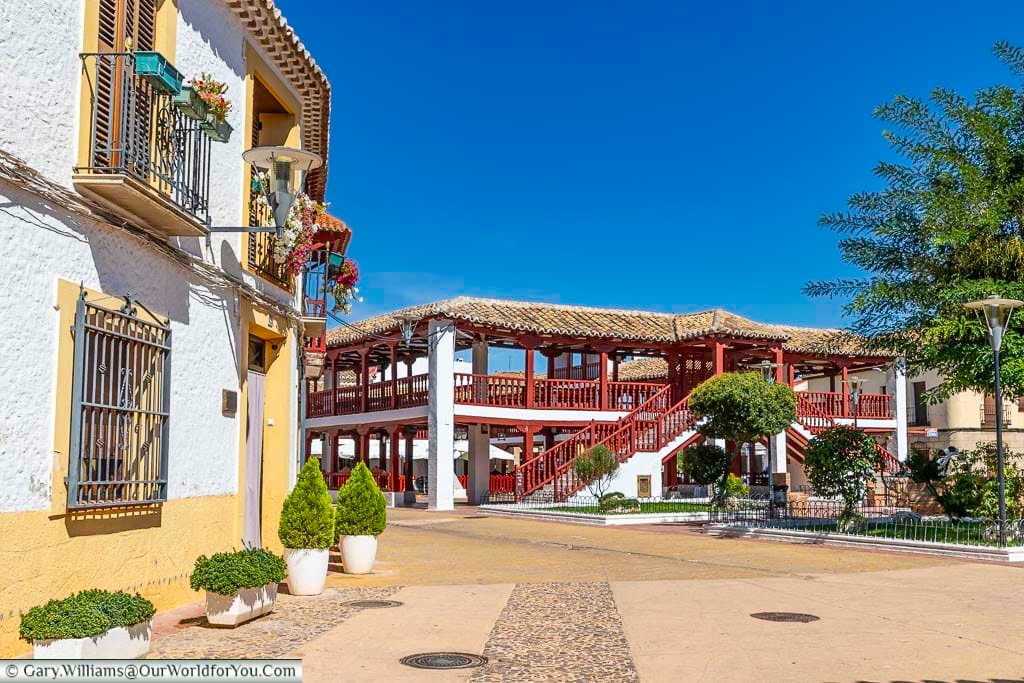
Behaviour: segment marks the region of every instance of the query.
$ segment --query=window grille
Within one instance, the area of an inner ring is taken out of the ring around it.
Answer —
[[[158,319],[128,295],[119,309],[107,308],[89,300],[84,290],[77,302],[74,329],[74,364],[70,453],[67,484],[69,509],[155,504],[166,500],[167,484],[171,334],[169,321],[153,322]],[[138,317],[139,307],[149,313],[151,319]]]

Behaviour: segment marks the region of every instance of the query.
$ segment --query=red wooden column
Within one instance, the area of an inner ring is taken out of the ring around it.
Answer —
[[[357,459],[369,467],[370,435],[368,430],[365,429],[358,432],[359,453]]]
[[[719,375],[725,372],[725,344],[716,340],[713,344],[712,350],[713,368],[713,375]]]
[[[606,351],[601,351],[599,355],[599,373],[598,377],[599,391],[599,408],[607,411],[609,403],[608,378],[608,366],[607,368],[608,354]]]
[[[391,428],[390,435],[389,453],[391,462],[389,467],[390,475],[389,482],[391,491],[396,492],[400,490],[399,485],[400,468],[399,453],[400,447],[401,426],[396,426]]]
[[[341,430],[335,430],[325,434],[328,458],[328,467],[330,472],[336,472],[340,470],[339,464],[339,441],[341,434]]]
[[[554,428],[548,427],[543,429],[543,432],[545,440],[544,446],[545,450],[549,450],[555,446],[555,435]]]
[[[613,353],[611,357],[612,357],[612,376],[611,378],[613,382],[619,382],[619,367],[620,353]]]
[[[791,388],[795,387],[796,379],[796,370],[795,366],[791,363],[788,368],[788,381]]]
[[[783,348],[772,348],[773,357],[773,361],[775,364],[775,382],[781,384],[785,382],[784,357]]]
[[[524,373],[525,379],[525,395],[524,399],[526,408],[534,408],[534,394],[535,390],[534,381],[534,349],[532,346],[524,349],[525,355]]]
[[[406,480],[405,485],[405,491],[410,492],[415,492],[413,463],[414,443],[416,428],[412,426],[408,426],[404,428],[405,440],[405,459],[404,468]]]
[[[844,364],[841,367],[842,391],[842,415],[845,417],[849,416],[850,412],[850,404],[848,367]]]
[[[520,426],[519,428],[523,436],[523,445],[522,454],[520,459],[521,463],[528,461],[534,456],[534,434],[532,426],[528,425]]]
[[[392,409],[397,409],[398,405],[398,355],[397,351],[398,341],[394,342],[389,342],[391,374],[392,393],[391,400],[391,405]]]
[[[360,412],[364,413],[368,412],[368,396],[369,374],[369,349],[363,349],[359,350],[360,360],[359,386],[360,390]]]

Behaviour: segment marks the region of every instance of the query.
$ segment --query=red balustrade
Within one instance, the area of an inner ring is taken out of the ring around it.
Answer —
[[[398,407],[402,408],[422,406],[427,405],[429,392],[428,381],[428,374],[422,374],[398,379],[397,391],[398,397]]]
[[[608,410],[623,411],[629,411],[645,402],[663,388],[666,384],[649,382],[610,381],[607,385],[608,399],[607,404]]]
[[[600,410],[600,397],[599,382],[571,379],[552,379],[540,378],[534,380],[534,408],[547,408],[585,410]]]
[[[892,395],[886,394],[861,394],[858,399],[856,413],[857,417],[880,419],[893,419],[895,415],[893,408]]]
[[[515,489],[516,479],[515,475],[495,475],[491,474],[489,478],[489,491],[492,493],[514,493]]]
[[[368,384],[367,393],[367,410],[371,412],[390,409],[394,406],[392,399],[394,390],[394,386],[391,380],[385,380],[387,381],[375,382]]]
[[[455,389],[454,394],[456,403],[462,404],[507,407],[525,407],[526,382],[524,377],[460,373],[454,373]]]
[[[831,417],[844,417],[844,394],[837,392],[809,392],[798,392],[798,414],[819,415]]]
[[[403,475],[398,475],[397,480],[397,487],[392,487],[393,479],[392,472],[379,472],[373,475],[377,485],[382,491],[397,492],[404,491],[406,484],[406,477]],[[325,473],[324,476],[327,483],[327,487],[332,490],[340,489],[347,482],[350,477],[350,471],[338,472]]]
[[[834,419],[819,407],[820,401],[813,394],[818,394],[826,392],[797,392],[798,403],[797,414],[799,422],[813,435],[835,425]]]

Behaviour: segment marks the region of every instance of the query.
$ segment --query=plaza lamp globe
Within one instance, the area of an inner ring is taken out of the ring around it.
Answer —
[[[1004,548],[1007,542],[1005,492],[1005,465],[1002,438],[1003,409],[1000,374],[1000,352],[1005,331],[1009,325],[1014,310],[1024,306],[1024,302],[1014,299],[1003,298],[998,295],[991,295],[983,299],[966,303],[965,307],[975,311],[985,324],[994,355],[994,389],[996,409],[996,437],[999,519],[999,545]]]

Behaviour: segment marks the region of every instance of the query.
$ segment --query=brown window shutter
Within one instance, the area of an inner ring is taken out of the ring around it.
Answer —
[[[983,424],[988,425],[995,425],[996,409],[995,397],[991,394],[985,394],[984,398],[983,419]]]

